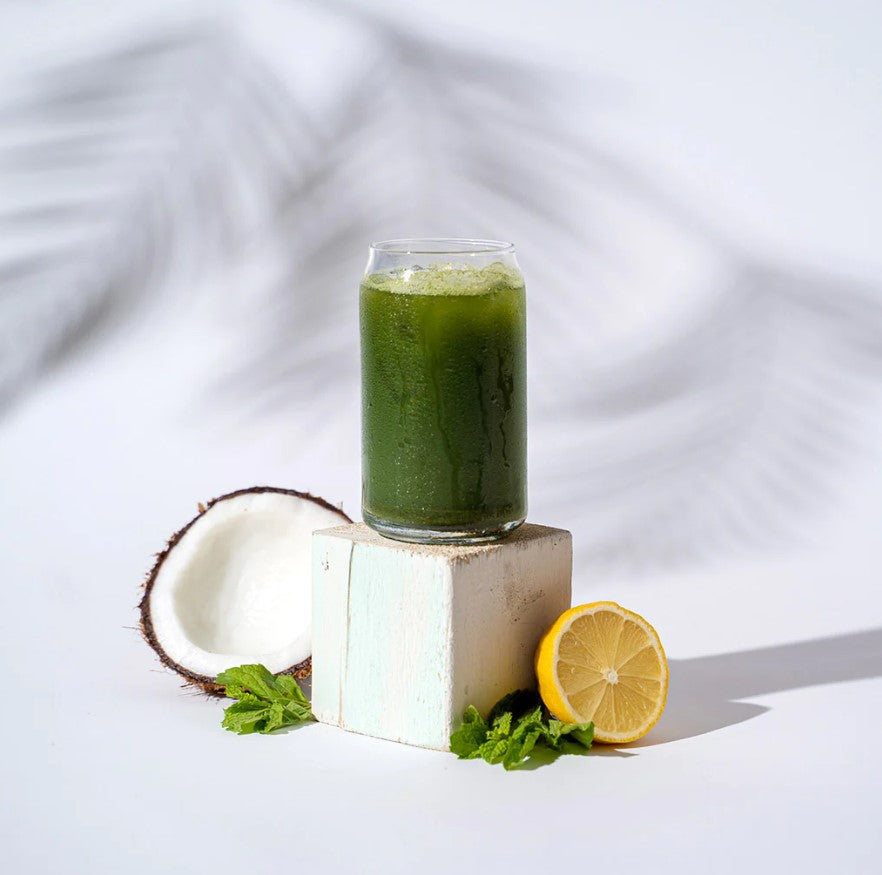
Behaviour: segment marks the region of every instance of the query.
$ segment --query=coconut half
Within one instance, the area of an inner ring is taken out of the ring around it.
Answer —
[[[171,537],[165,550],[159,555],[148,577],[140,607],[142,634],[164,663],[187,680],[211,692],[223,692],[215,679],[222,670],[242,664],[263,663],[271,672],[306,677],[311,671],[311,535],[316,530],[351,522],[347,514],[320,498],[296,491],[267,487],[255,487],[224,495],[209,502],[191,522]]]

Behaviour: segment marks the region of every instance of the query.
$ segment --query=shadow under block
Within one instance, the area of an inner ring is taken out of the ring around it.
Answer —
[[[540,636],[571,603],[572,542],[570,532],[526,523],[503,541],[477,546],[431,546],[402,543],[381,537],[363,524],[352,524],[316,532],[313,536],[312,708],[318,720],[363,734],[439,750],[449,749],[450,730],[459,724],[466,705],[473,704],[485,715],[498,699],[517,688],[535,688],[533,658]]]

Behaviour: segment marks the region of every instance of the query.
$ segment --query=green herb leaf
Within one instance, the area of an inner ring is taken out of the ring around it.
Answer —
[[[226,687],[226,696],[233,698],[241,698],[242,692],[245,688],[257,697],[268,700],[274,700],[280,694],[286,694],[284,685],[262,665],[256,664],[250,664],[228,669],[217,676],[217,683],[222,684]]]
[[[223,727],[238,734],[267,733],[282,727],[315,720],[306,697],[293,677],[283,675],[275,676],[262,665],[244,665],[221,672],[216,679],[218,683],[224,684],[227,697],[240,700],[226,708],[222,723]]]
[[[520,690],[506,696],[493,706],[486,722],[476,708],[469,706],[463,716],[463,724],[451,734],[450,750],[462,759],[482,758],[490,764],[502,764],[506,770],[515,769],[527,759],[538,746],[546,749],[543,759],[546,763],[562,753],[590,750],[593,739],[593,723],[565,724],[550,715],[535,692]],[[575,749],[567,749],[567,742],[575,742]]]
[[[480,758],[480,747],[486,739],[488,727],[478,711],[473,706],[469,706],[464,713],[462,726],[451,735],[451,751],[463,759]]]
[[[277,685],[290,697],[292,702],[295,702],[309,709],[309,702],[296,681],[293,677],[286,675],[280,675],[274,678]]]
[[[561,731],[562,738],[577,742],[588,750],[592,746],[594,735],[594,724],[590,722],[583,724],[565,724]]]
[[[225,709],[222,725],[226,728],[239,734],[247,734],[263,730],[267,722],[269,709],[265,702],[250,694],[244,693],[239,701]]]
[[[505,696],[496,703],[491,710],[488,720],[491,725],[501,716],[507,712],[511,712],[515,718],[520,717],[534,710],[539,707],[541,711],[541,703],[536,692],[528,690],[517,690]]]

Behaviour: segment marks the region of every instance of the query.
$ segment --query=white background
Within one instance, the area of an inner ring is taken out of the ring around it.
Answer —
[[[229,401],[201,395],[229,347],[230,314],[207,306],[204,296],[168,311],[148,311],[32,382],[0,417],[0,644],[4,685],[0,725],[0,864],[5,872],[438,872],[467,869],[719,872],[875,872],[882,852],[878,825],[882,756],[875,732],[882,715],[882,455],[879,374],[863,364],[861,391],[846,380],[830,423],[848,434],[817,489],[771,537],[720,552],[686,551],[677,561],[595,562],[592,544],[607,537],[598,500],[555,502],[545,450],[558,434],[539,400],[531,448],[534,520],[572,527],[577,546],[575,600],[614,599],[648,617],[658,629],[671,661],[671,695],[666,715],[645,742],[516,773],[315,726],[269,737],[237,737],[220,729],[222,704],[178,687],[134,632],[139,582],[167,536],[191,517],[197,501],[252,483],[290,484],[358,510],[357,384],[342,385],[346,405],[335,419],[300,398],[289,417],[230,414]],[[572,120],[753,257],[865,284],[875,298],[882,275],[882,112],[882,21],[875,3],[618,4],[532,3],[417,5],[378,0],[370,6],[421,34],[517,57],[531,55],[571,72],[573,106],[589,81],[599,94],[595,116]],[[84,28],[139,19],[113,4],[41,4],[39,10],[2,9],[3,81],[14,81],[29,61],[77,41]],[[258,30],[285,4],[262,3],[239,15]],[[541,323],[537,293],[525,258],[532,312]],[[628,504],[620,518],[641,521]]]

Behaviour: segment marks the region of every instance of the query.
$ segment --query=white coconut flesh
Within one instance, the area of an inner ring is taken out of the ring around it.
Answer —
[[[258,662],[277,673],[302,663],[311,653],[311,534],[315,530],[343,524],[343,514],[306,498],[283,492],[247,492],[220,499],[199,516],[173,544],[155,574],[149,593],[149,613],[156,641],[171,661],[192,673],[212,678],[229,667]]]

